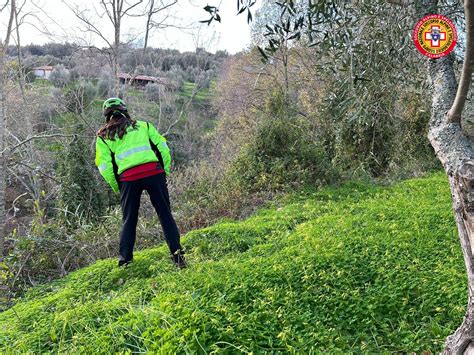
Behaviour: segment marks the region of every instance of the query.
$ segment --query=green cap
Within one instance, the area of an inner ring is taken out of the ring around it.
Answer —
[[[104,101],[103,106],[103,110],[116,106],[122,106],[125,110],[126,108],[126,106],[124,102],[120,98],[112,97]]]

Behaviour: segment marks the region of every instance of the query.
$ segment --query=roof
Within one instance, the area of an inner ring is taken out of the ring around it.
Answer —
[[[133,81],[134,80],[138,80],[149,81],[159,83],[165,85],[171,85],[171,83],[168,79],[145,75],[137,74],[139,75],[131,75],[127,73],[119,73],[118,76],[120,78]]]
[[[53,66],[45,65],[42,66],[34,68],[34,70],[47,70],[51,71],[53,70]]]

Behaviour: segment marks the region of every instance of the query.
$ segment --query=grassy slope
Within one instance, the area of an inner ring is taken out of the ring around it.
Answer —
[[[328,351],[440,351],[444,339],[461,321],[466,298],[464,269],[450,206],[450,196],[445,176],[438,174],[425,179],[411,180],[389,187],[379,187],[351,184],[339,189],[325,189],[291,196],[243,222],[224,221],[211,227],[189,233],[184,239],[185,245],[194,247],[189,256],[191,267],[177,272],[168,261],[165,247],[160,247],[135,254],[136,262],[127,269],[116,269],[115,260],[100,261],[52,284],[35,288],[12,309],[0,314],[0,346],[5,350],[104,353],[128,349],[132,352],[150,350],[166,352],[178,351],[199,352],[219,349],[233,352],[237,350]]]
[[[184,82],[182,90],[178,93],[182,96],[186,98],[190,98],[192,95],[195,88],[196,84],[191,82],[185,81],[187,82]],[[201,89],[196,95],[195,100],[199,102],[209,100],[211,95],[211,93],[210,89],[204,88],[206,89]]]

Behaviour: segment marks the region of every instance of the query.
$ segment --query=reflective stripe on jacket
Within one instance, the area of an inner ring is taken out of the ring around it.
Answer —
[[[127,132],[120,140],[117,136],[115,140],[104,139],[97,136],[96,145],[96,158],[95,162],[101,174],[114,192],[119,192],[118,181],[118,175],[128,169],[141,164],[152,162],[159,162],[163,165],[166,175],[169,175],[170,169],[171,158],[169,149],[166,143],[166,139],[158,133],[155,127],[151,124],[141,121],[137,121],[135,130],[132,126],[127,127]]]

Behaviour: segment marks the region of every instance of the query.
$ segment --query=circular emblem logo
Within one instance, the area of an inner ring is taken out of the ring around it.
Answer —
[[[431,58],[439,58],[448,55],[455,47],[457,40],[457,31],[452,21],[443,15],[435,14],[426,16],[419,21],[416,25],[413,34],[414,43],[419,51],[424,55]]]

